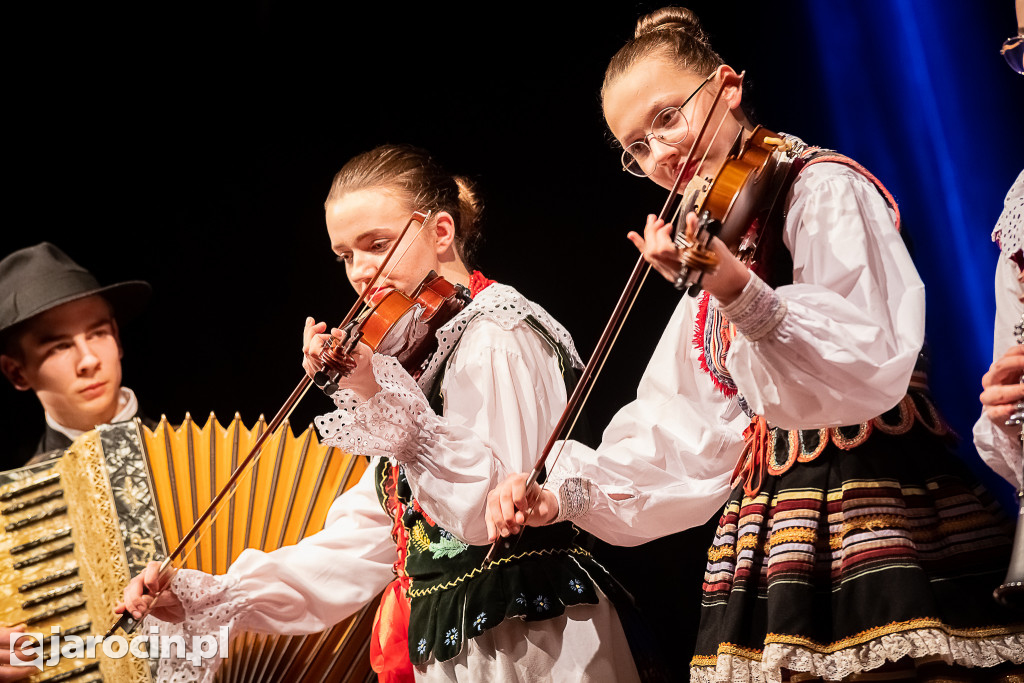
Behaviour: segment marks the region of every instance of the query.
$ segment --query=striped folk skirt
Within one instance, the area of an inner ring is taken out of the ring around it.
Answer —
[[[859,445],[841,448],[832,440],[810,462],[798,462],[782,474],[766,476],[757,494],[749,496],[737,485],[724,508],[708,560],[703,587],[701,623],[690,674],[693,681],[932,680],[1013,680],[1024,660],[1024,617],[995,604],[991,593],[1006,574],[1012,528],[1005,514],[949,449],[945,440],[918,424],[904,434],[892,435],[877,430]]]

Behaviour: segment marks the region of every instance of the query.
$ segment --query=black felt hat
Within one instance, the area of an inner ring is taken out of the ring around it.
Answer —
[[[90,272],[80,266],[54,245],[44,242],[37,245],[16,251],[0,261],[0,336],[18,324],[65,303],[95,295],[101,295],[113,306],[115,316],[121,319],[131,317],[143,309],[151,294],[151,286],[143,281],[128,281],[102,287]]]

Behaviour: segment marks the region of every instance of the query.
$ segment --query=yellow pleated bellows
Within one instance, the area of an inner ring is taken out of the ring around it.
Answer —
[[[60,458],[40,466],[0,474],[0,509],[8,509],[0,539],[0,583],[6,584],[0,599],[0,622],[9,625],[30,620],[29,630],[48,634],[54,624],[66,632],[104,634],[114,620],[112,612],[128,580],[150,562],[167,556],[223,487],[267,426],[262,418],[250,429],[236,416],[226,428],[212,415],[202,427],[187,415],[180,427],[172,428],[164,417],[153,432],[136,421],[103,426],[80,437]],[[311,427],[296,437],[286,423],[266,441],[255,464],[237,481],[210,524],[205,525],[175,565],[221,575],[245,548],[271,550],[296,543],[321,529],[334,498],[358,480],[368,461],[319,444]],[[364,681],[369,677],[368,644],[375,604],[323,633],[304,636],[240,635],[232,641],[229,657],[218,672],[217,681]],[[58,673],[73,672],[66,680],[77,683],[99,680],[132,682],[151,680],[148,663],[135,657],[103,658],[95,660],[65,660],[28,680],[46,680]],[[35,562],[15,570],[23,556]]]

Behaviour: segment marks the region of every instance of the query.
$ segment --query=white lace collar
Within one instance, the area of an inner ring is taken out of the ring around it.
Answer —
[[[570,335],[548,312],[510,286],[494,283],[479,293],[474,300],[436,332],[438,343],[437,351],[426,361],[418,383],[426,392],[447,360],[457,341],[471,320],[481,316],[496,323],[504,329],[511,330],[529,316],[533,316],[551,335],[565,346],[574,365],[578,368],[584,367]]]
[[[1024,171],[1022,171],[1009,190],[1004,201],[1004,207],[992,233],[992,239],[999,244],[1002,253],[1007,259],[1024,249]]]

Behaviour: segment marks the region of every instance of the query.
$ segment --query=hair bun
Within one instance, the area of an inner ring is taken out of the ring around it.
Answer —
[[[656,10],[640,18],[637,22],[634,37],[638,38],[656,31],[667,31],[678,30],[703,43],[708,44],[707,37],[700,24],[699,20],[693,11],[687,8],[670,6]]]

